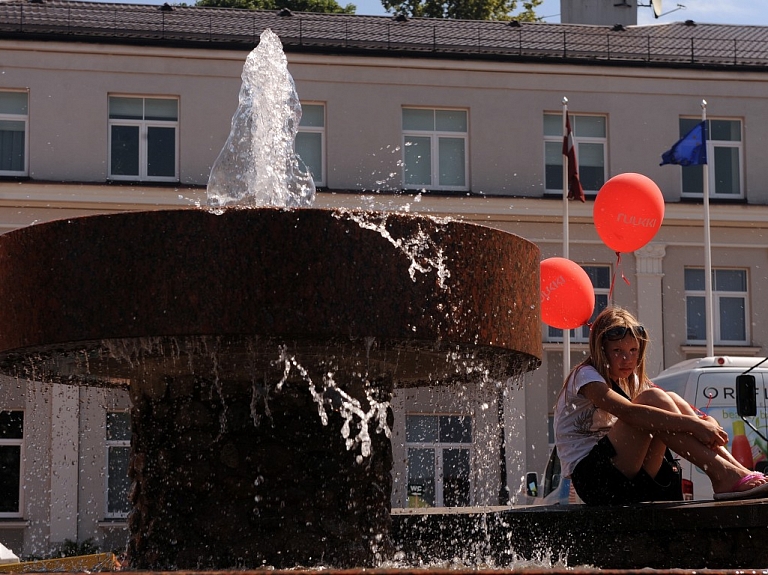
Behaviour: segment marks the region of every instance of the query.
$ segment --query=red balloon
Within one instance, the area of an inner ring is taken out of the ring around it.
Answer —
[[[598,234],[604,243],[615,252],[632,252],[646,245],[656,234],[662,224],[665,208],[663,195],[657,185],[649,178],[641,174],[633,173],[624,173],[615,176],[607,181],[600,190],[594,202],[593,219]]]
[[[541,297],[541,315],[544,322],[553,327],[561,329],[572,329],[586,324],[591,317],[594,310],[595,300],[594,289],[587,273],[577,264],[569,259],[558,257],[553,257],[543,260],[540,265]]]

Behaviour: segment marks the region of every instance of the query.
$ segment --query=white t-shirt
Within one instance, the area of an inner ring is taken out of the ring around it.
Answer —
[[[594,406],[592,402],[578,392],[586,383],[599,382],[607,383],[594,367],[586,365],[579,368],[570,376],[564,389],[560,394],[555,408],[554,423],[555,441],[561,464],[562,477],[570,477],[575,467],[608,432],[618,418],[611,414]]]

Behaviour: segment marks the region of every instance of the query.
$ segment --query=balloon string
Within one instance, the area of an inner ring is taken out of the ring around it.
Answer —
[[[627,285],[631,285],[630,282],[623,273],[623,269],[621,265],[621,253],[617,251],[616,253],[617,259],[615,268],[612,277],[608,297],[609,302],[613,300],[613,295],[615,284],[616,275],[617,271],[620,271],[621,277]]]

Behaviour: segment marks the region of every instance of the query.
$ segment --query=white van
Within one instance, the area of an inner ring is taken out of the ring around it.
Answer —
[[[765,471],[768,464],[768,447],[766,439],[768,432],[767,410],[768,406],[768,361],[756,367],[765,358],[724,356],[717,356],[685,361],[668,368],[652,379],[655,384],[666,390],[675,392],[697,409],[717,419],[729,435],[728,450],[746,466],[757,471]],[[686,494],[686,498],[710,500],[713,494],[710,482],[703,471],[684,460],[680,460],[684,479],[692,482],[692,495]],[[741,403],[754,401],[743,418],[737,412],[737,395]],[[748,386],[750,377],[738,379],[741,389],[737,389],[737,378],[746,372],[753,377],[754,390]]]
[[[765,472],[768,461],[768,362],[763,358],[724,356],[717,356],[685,361],[668,368],[652,379],[653,383],[664,389],[678,394],[696,409],[717,419],[729,435],[728,449],[749,468]],[[575,493],[569,480],[561,477],[557,450],[553,448],[539,487],[537,473],[527,473],[527,490],[528,503],[565,505],[582,502]],[[711,500],[713,495],[711,484],[704,472],[687,461],[680,459],[683,476],[683,490],[685,499]],[[741,409],[737,409],[737,395],[740,399]],[[738,378],[746,372],[748,378]],[[737,387],[737,377],[740,383]]]

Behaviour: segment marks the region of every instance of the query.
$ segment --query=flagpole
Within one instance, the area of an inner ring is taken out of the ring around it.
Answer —
[[[563,154],[563,176],[562,180],[563,184],[563,258],[569,259],[569,217],[568,194],[568,156]],[[570,370],[570,329],[563,329],[563,377],[564,381],[568,377]],[[567,137],[566,126],[567,108],[568,100],[567,96],[562,98],[562,120],[563,136]]]
[[[713,309],[712,282],[711,248],[710,227],[709,192],[709,169],[708,163],[703,165],[703,194],[704,216],[705,258],[705,293],[706,337],[706,357],[714,356],[714,332]],[[702,112],[702,122],[704,122],[704,129],[706,134],[706,110],[707,104],[706,100],[702,100],[701,104]]]

